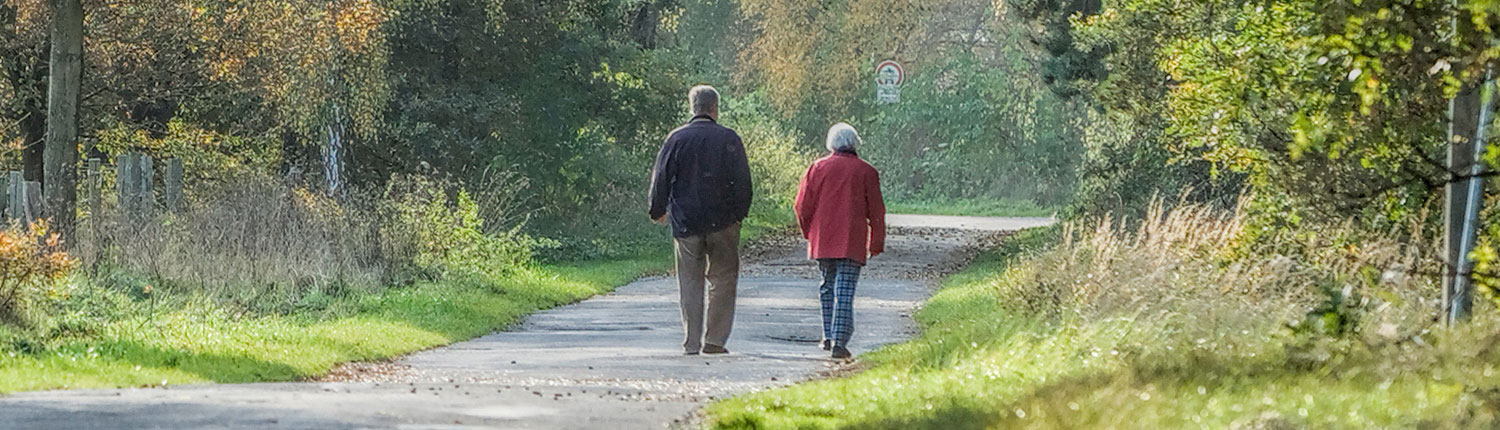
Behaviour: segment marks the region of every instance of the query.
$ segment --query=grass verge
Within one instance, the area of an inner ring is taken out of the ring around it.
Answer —
[[[323,374],[339,363],[392,357],[482,335],[515,323],[529,313],[601,294],[650,272],[664,272],[671,261],[666,252],[608,261],[531,267],[495,284],[422,284],[351,297],[315,313],[297,313],[281,316],[236,316],[203,297],[165,298],[148,306],[129,306],[126,314],[108,316],[106,322],[91,324],[89,333],[68,333],[45,348],[27,344],[25,336],[9,336],[0,325],[0,338],[11,341],[0,345],[0,393],[67,388],[100,388],[217,382],[224,383],[297,380]],[[125,293],[96,288],[79,288],[97,296],[74,300],[95,303],[129,303],[134,300]]]
[[[1030,200],[1001,199],[943,199],[939,200],[895,200],[887,203],[888,213],[930,215],[1013,217],[1044,217],[1053,215],[1056,210],[1039,206]]]
[[[969,339],[1004,339],[1024,322],[995,311],[991,300],[986,300],[985,284],[1006,271],[1011,258],[1050,240],[1054,229],[1024,231],[1007,242],[1003,248],[981,254],[966,269],[944,281],[943,287],[916,316],[925,331],[923,335],[909,342],[886,347],[861,356],[860,360],[868,365],[866,370],[845,378],[814,381],[790,387],[736,397],[713,404],[708,409],[710,428],[724,429],[865,428],[882,421],[928,416],[947,402],[975,393],[960,393],[949,383],[966,380],[957,367],[968,351],[975,350]]]
[[[1386,267],[1413,267],[1400,248],[1369,241],[1364,246],[1311,244],[1303,253],[1234,255],[1243,233],[1238,217],[1216,215],[1201,207],[1155,213],[1134,234],[1105,223],[1093,228],[1028,231],[951,278],[916,316],[924,331],[918,338],[861,356],[867,370],[845,378],[817,381],[731,398],[709,406],[707,426],[714,429],[1132,429],[1189,428],[1238,429],[1496,428],[1500,407],[1500,318],[1488,309],[1457,330],[1435,327],[1430,299],[1438,292],[1431,280],[1391,275]]]

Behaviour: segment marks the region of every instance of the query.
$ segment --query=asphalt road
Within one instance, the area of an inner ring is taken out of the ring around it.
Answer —
[[[680,352],[681,332],[675,283],[668,277],[641,280],[599,297],[535,314],[513,329],[415,354],[390,363],[362,363],[345,366],[319,382],[203,385],[160,388],[34,392],[0,397],[0,429],[173,429],[196,428],[272,429],[653,429],[693,427],[693,413],[714,399],[806,380],[848,364],[829,359],[816,343],[820,336],[816,267],[801,256],[800,241],[786,240],[754,252],[741,280],[735,329],[725,356],[683,356]],[[872,260],[860,282],[856,302],[856,330],[851,348],[856,354],[915,335],[911,312],[929,295],[935,278],[962,265],[974,250],[1008,231],[1051,223],[1049,219],[950,217],[892,215],[888,253]]]

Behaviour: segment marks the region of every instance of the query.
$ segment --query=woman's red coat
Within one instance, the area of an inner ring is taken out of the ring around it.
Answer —
[[[865,264],[867,257],[884,252],[885,227],[885,208],[880,188],[878,172],[854,153],[835,152],[814,162],[802,179],[795,203],[795,211],[804,237],[809,241],[808,256],[813,259],[847,258]]]

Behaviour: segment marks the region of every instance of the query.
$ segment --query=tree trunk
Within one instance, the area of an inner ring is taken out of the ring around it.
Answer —
[[[74,232],[78,146],[78,108],[82,76],[83,12],[80,0],[48,0],[52,7],[51,42],[46,143],[44,157],[45,188],[43,193],[46,202],[45,213],[52,221],[52,225],[70,244]]]
[[[25,180],[30,181],[44,182],[43,162],[47,128],[46,111],[45,106],[39,106],[34,109],[27,108],[31,113],[21,123],[22,136],[24,140],[21,157]],[[46,103],[38,100],[38,106]]]
[[[638,45],[644,49],[651,50],[656,48],[657,25],[659,18],[653,9],[651,2],[643,2],[634,14],[632,21],[632,35]]]

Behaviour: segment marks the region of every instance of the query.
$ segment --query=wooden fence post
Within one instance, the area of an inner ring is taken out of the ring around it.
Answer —
[[[6,175],[0,176],[0,214],[7,214],[9,199],[10,194],[11,196],[10,185],[10,178],[8,174]],[[4,219],[1,216],[0,219]]]
[[[117,209],[124,217],[133,217],[135,202],[134,194],[136,189],[136,171],[135,154],[131,153],[118,155],[116,159],[117,181],[116,185],[118,202]]]
[[[37,181],[25,181],[24,204],[25,209],[23,225],[29,227],[31,223],[43,218],[45,213],[44,209],[43,190],[41,182]]]
[[[93,224],[97,224],[97,219],[101,216],[102,178],[102,160],[95,158],[90,158],[87,163],[86,175],[83,182],[85,187],[85,196],[89,200],[88,207],[88,217]]]
[[[148,155],[141,154],[139,158],[140,181],[139,185],[138,194],[140,213],[143,218],[151,218],[155,213],[156,200],[153,186],[154,184],[154,170],[152,158]]]
[[[18,223],[25,224],[25,203],[26,197],[25,192],[26,188],[23,174],[19,171],[10,171],[8,180],[7,219],[12,220]]]
[[[102,210],[103,182],[102,173],[102,160],[98,158],[90,158],[87,162],[86,175],[83,182],[88,205],[87,219],[89,226],[88,230],[87,253],[89,263],[91,268],[99,262],[103,246],[100,234],[103,215]]]
[[[183,164],[181,159],[177,158],[169,159],[167,163],[166,175],[164,179],[165,207],[171,214],[180,211],[183,198]]]

